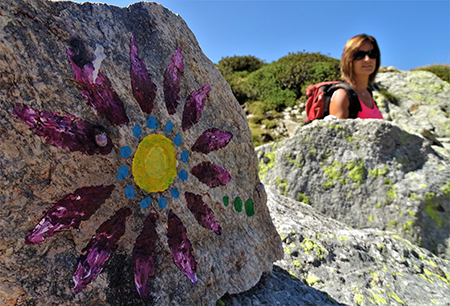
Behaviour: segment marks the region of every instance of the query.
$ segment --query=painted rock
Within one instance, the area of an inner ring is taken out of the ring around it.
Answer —
[[[281,242],[269,215],[264,188],[258,177],[258,163],[244,112],[234,98],[228,85],[214,65],[202,52],[194,36],[180,17],[156,3],[138,3],[125,8],[89,3],[53,2],[41,0],[5,0],[0,7],[1,48],[0,109],[0,205],[0,262],[0,305],[214,305],[221,296],[248,290],[258,281],[263,272],[271,271],[273,262],[282,257]]]

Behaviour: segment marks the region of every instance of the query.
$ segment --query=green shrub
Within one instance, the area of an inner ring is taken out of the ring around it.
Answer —
[[[441,79],[446,82],[450,83],[450,65],[432,65],[428,66],[420,67],[412,70],[417,70],[428,71],[433,73]]]
[[[263,102],[265,111],[273,110],[280,111],[286,107],[295,105],[296,94],[288,89],[283,89],[277,80],[276,76],[282,67],[273,63],[263,67],[249,75],[247,79],[248,92],[249,100],[257,100]]]
[[[224,76],[237,72],[245,71],[250,73],[259,69],[265,65],[264,61],[261,60],[253,56],[249,55],[247,56],[238,56],[228,57],[222,58],[216,66],[222,74]]]
[[[386,100],[395,105],[398,105],[398,98],[393,94],[389,92],[385,89],[384,88],[380,88],[378,89],[380,93]]]
[[[252,56],[238,56],[222,58],[217,66],[229,84],[237,100],[242,104],[246,103],[250,104],[255,101],[262,102],[261,108],[266,112],[270,110],[275,111],[280,111],[287,107],[293,107],[297,100],[304,100],[305,88],[311,84],[328,81],[339,80],[340,77],[339,60],[317,53],[297,52],[299,53],[291,53],[287,56],[280,58],[278,61],[267,64]]]
[[[264,115],[254,115],[254,116],[248,119],[248,121],[254,124],[261,124],[262,120],[265,118]]]
[[[224,77],[230,86],[233,93],[235,97],[241,105],[245,103],[249,98],[247,92],[248,94],[247,82],[246,84],[247,77],[249,73],[248,71],[239,71],[241,72],[236,72],[229,74]]]
[[[399,70],[394,67],[390,67],[390,68],[386,66],[382,66],[384,67],[380,67],[378,71],[378,73],[391,72],[400,72],[400,70]]]
[[[275,120],[265,119],[261,121],[261,123],[266,126],[267,129],[270,129],[275,128],[276,124],[276,121]]]
[[[252,132],[252,141],[254,145],[254,147],[255,147],[259,146],[263,144],[263,142],[258,134],[256,134]]]
[[[283,67],[277,77],[282,88],[290,89],[296,93],[296,98],[300,98],[305,92],[306,87],[312,84],[322,82],[340,80],[340,75],[339,60],[317,53],[298,52],[296,53],[291,53],[287,56],[281,58],[276,62]]]
[[[259,101],[254,101],[256,102],[248,103],[247,104],[247,109],[250,114],[259,115],[264,115],[265,112],[263,103]]]

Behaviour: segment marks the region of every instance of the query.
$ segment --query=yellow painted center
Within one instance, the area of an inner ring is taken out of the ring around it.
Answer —
[[[141,188],[149,192],[158,192],[166,190],[173,181],[177,174],[176,166],[177,162],[175,151],[172,141],[163,135],[155,134],[146,137],[142,140],[134,156],[132,168],[135,182]]]

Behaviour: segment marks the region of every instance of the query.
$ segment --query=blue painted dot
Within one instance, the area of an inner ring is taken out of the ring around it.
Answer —
[[[151,116],[153,117],[151,117],[147,120],[147,124],[148,128],[152,129],[153,130],[158,128],[159,126],[157,119],[158,118]]]
[[[177,199],[179,196],[179,192],[177,188],[172,188],[170,192],[173,198]]]
[[[119,168],[118,172],[117,177],[118,180],[122,180],[122,179],[126,178],[129,172],[129,170],[127,166],[123,165]]]
[[[130,147],[129,146],[125,146],[120,149],[120,155],[124,158],[126,158],[130,156],[132,151]]]
[[[186,151],[182,151],[181,157],[181,161],[184,163],[186,163],[188,159],[189,154],[190,153]]]
[[[187,180],[188,178],[188,174],[184,171],[186,170],[181,170],[178,174],[178,175],[181,180]]]
[[[168,121],[165,127],[165,131],[166,133],[170,133],[172,130],[174,126],[172,122],[170,121]]]
[[[166,208],[167,204],[167,200],[163,197],[160,197],[158,201],[158,206],[162,209]]]
[[[140,136],[142,132],[142,128],[138,125],[136,125],[133,129],[133,136],[138,137]]]
[[[180,146],[182,142],[181,134],[179,133],[178,133],[175,138],[174,141],[175,145]]]
[[[150,206],[152,202],[151,198],[147,197],[143,199],[140,203],[140,204],[142,208],[146,208]]]
[[[132,186],[130,185],[129,185],[125,187],[125,195],[130,199],[134,197],[135,193],[135,192]]]

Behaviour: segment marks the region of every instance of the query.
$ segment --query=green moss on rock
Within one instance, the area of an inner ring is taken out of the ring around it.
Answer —
[[[315,251],[316,254],[319,259],[323,259],[324,255],[327,251],[319,244],[315,242],[315,241],[308,237],[305,237],[305,238],[300,245],[303,247],[304,251],[305,254],[309,254],[310,251]]]
[[[372,294],[373,300],[374,298],[375,303],[385,305],[387,305],[387,301],[383,297],[379,296],[372,291],[370,290],[368,291]]]
[[[328,189],[333,185],[337,184],[337,182],[341,183],[343,185],[347,183],[349,179],[345,179],[341,178],[342,174],[342,169],[343,169],[345,165],[341,164],[336,161],[334,161],[331,166],[327,167],[322,165],[324,170],[324,174],[328,176],[328,179],[326,183],[321,185],[324,189]]]
[[[445,187],[441,187],[441,188],[446,196],[450,196],[450,182],[448,181],[447,180],[446,185]]]
[[[275,155],[276,151],[272,151],[274,152],[268,152],[263,155],[269,159],[269,161],[266,165],[263,160],[263,159],[260,160],[259,165],[259,176],[260,180],[264,180],[263,179],[267,174],[268,171],[274,167],[275,159]]]
[[[311,274],[309,274],[306,279],[307,280],[305,280],[308,285],[309,286],[313,286],[321,281],[320,280],[320,279],[315,276]]]
[[[425,211],[428,215],[431,218],[437,222],[438,227],[442,227],[442,220],[440,217],[440,212],[435,209],[440,205],[437,202],[433,201],[435,194],[433,193],[427,193],[426,197],[425,198]]]
[[[354,162],[350,162],[347,167],[347,170],[349,170],[349,175],[352,180],[357,183],[356,187],[358,187],[363,181],[365,170],[365,168],[362,161],[360,160],[359,159],[356,163]]]
[[[389,198],[392,199],[396,197],[397,197],[396,191],[397,189],[397,187],[393,186],[386,192],[388,193],[386,193]]]
[[[384,176],[385,175],[389,172],[389,169],[385,166],[384,165],[384,169],[379,169],[375,168],[375,169],[369,171],[369,173],[373,178],[377,178],[380,175]]]
[[[279,190],[282,195],[287,196],[287,192],[288,188],[287,181],[289,180],[285,179],[281,180],[278,176],[275,180],[275,186],[278,187]]]
[[[399,303],[404,305],[404,303],[398,296],[395,292],[391,293],[388,292],[388,296],[394,299],[395,300]]]
[[[302,193],[297,194],[299,195],[299,201],[300,201],[306,204],[310,204],[308,196],[307,196]]]

